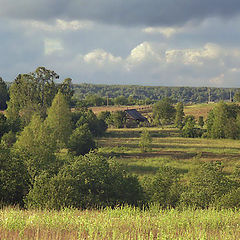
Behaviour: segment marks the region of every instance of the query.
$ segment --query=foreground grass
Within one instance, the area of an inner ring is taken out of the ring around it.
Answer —
[[[77,210],[65,209],[61,211],[25,211],[14,208],[8,208],[0,210],[0,239],[15,239],[54,239],[58,240],[63,239],[119,239],[134,239],[138,240],[143,239],[215,239],[240,239],[240,212],[232,210],[216,210],[212,209],[204,210],[198,210],[186,209],[181,211],[176,209],[162,210],[156,206],[152,206],[149,210],[139,210],[138,208],[124,207],[120,207],[116,209],[92,210],[87,210],[83,211]]]

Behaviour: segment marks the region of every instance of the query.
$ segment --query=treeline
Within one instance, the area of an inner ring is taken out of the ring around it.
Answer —
[[[209,101],[209,93],[210,95],[210,101],[230,100],[230,98],[233,99],[235,94],[238,90],[237,88],[227,89],[229,88],[218,88],[196,87],[167,87],[153,86],[155,87],[148,86],[126,85],[102,85],[88,84],[84,83],[82,84],[74,84],[74,97],[77,99],[86,100],[86,102],[90,104],[99,106],[108,104],[110,105],[117,104],[121,105],[128,104],[148,104],[160,100],[164,98],[171,98],[174,102],[195,103],[201,103]],[[114,99],[118,99],[117,101]]]

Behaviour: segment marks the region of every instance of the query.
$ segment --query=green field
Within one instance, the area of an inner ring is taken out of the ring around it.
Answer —
[[[222,139],[187,138],[180,137],[179,131],[174,128],[167,128],[163,129],[159,128],[148,128],[152,137],[152,150],[142,153],[138,145],[141,132],[144,129],[138,128],[134,129],[108,129],[106,137],[105,137],[98,140],[99,152],[108,156],[111,156],[121,163],[126,164],[129,171],[139,175],[153,174],[157,171],[158,167],[164,164],[170,166],[177,168],[184,174],[197,167],[198,167],[200,162],[209,161],[222,161],[226,174],[231,174],[235,171],[236,167],[240,165],[240,143],[238,140]]]

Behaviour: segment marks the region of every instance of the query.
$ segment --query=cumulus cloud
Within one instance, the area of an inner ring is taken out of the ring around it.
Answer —
[[[99,66],[102,66],[108,64],[116,64],[121,62],[121,57],[116,57],[112,55],[113,54],[107,52],[102,49],[96,49],[91,52],[87,53],[83,58],[85,62],[91,64],[95,64]]]
[[[211,3],[207,0],[198,1],[180,0],[133,0],[129,1],[115,0],[116,1],[108,0],[70,0],[66,1],[62,0],[38,0],[34,1],[30,0],[24,0],[20,1],[12,0],[0,0],[0,16],[4,17],[41,20],[63,18],[73,20],[85,20],[98,21],[110,24],[131,25],[162,26],[179,25],[192,20],[201,20],[209,17],[216,16],[224,18],[228,18],[240,13],[240,4],[239,0],[211,0]]]

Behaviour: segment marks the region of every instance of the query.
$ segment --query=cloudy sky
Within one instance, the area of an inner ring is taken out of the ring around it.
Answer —
[[[240,0],[232,0],[120,0],[0,0],[0,75],[6,81],[13,81],[19,73],[28,73],[33,71],[39,66],[43,66],[54,71],[59,74],[61,80],[67,77],[71,77],[74,83],[131,84],[167,86],[203,86],[226,87],[240,87]]]

